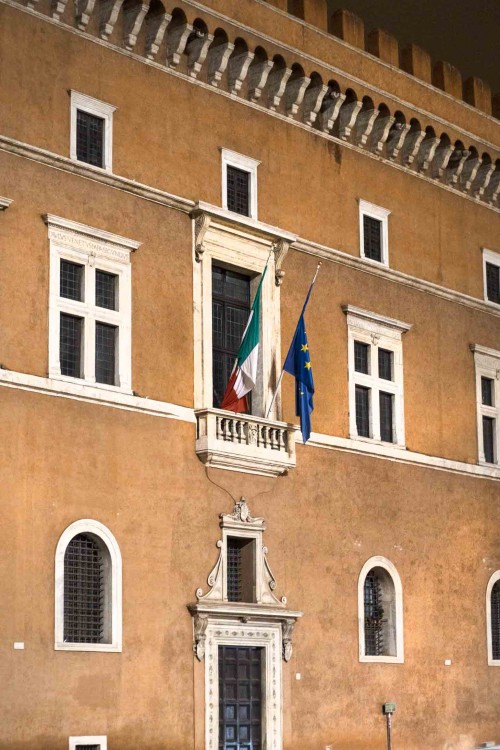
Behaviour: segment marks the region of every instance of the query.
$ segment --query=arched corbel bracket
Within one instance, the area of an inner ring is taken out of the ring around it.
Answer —
[[[200,212],[195,218],[195,260],[200,263],[205,249],[203,242],[206,234],[210,226],[211,218],[209,214],[205,212]]]
[[[293,647],[292,646],[292,638],[294,627],[296,622],[296,618],[288,618],[282,621],[282,654],[284,662],[289,662],[292,656]]]
[[[275,283],[277,287],[281,286],[285,273],[282,269],[282,265],[286,256],[291,243],[285,239],[281,238],[273,243],[273,249],[275,260]]]
[[[205,655],[206,633],[208,622],[208,615],[196,613],[193,620],[193,627],[194,631],[193,640],[193,650],[199,662],[202,661]]]

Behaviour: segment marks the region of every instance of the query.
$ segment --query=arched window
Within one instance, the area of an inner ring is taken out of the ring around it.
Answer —
[[[492,666],[500,666],[500,571],[496,571],[491,577],[488,584],[486,596],[487,630],[488,658],[488,664]]]
[[[403,647],[403,625],[402,588],[400,578],[393,564],[383,557],[373,557],[365,563],[359,577],[358,588],[359,648],[360,662],[387,662],[400,663],[404,662]]]
[[[60,650],[121,651],[121,556],[117,542],[109,530],[99,522],[89,519],[82,519],[70,525],[63,533],[57,545],[55,567],[55,649]]]

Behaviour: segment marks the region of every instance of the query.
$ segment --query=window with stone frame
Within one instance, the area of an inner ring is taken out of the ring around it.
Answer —
[[[389,249],[388,226],[388,218],[391,212],[389,210],[360,199],[359,202],[359,226],[360,248],[360,256],[365,259],[385,265],[389,265]]]
[[[370,662],[399,663],[404,662],[403,645],[403,620],[402,587],[398,573],[392,562],[382,557],[374,557],[366,562],[360,574],[358,584],[359,632],[359,655],[360,661]]]
[[[113,117],[116,107],[79,92],[70,91],[70,155],[71,159],[112,172],[113,130]]]
[[[488,465],[499,465],[500,417],[500,352],[480,345],[472,345],[471,349],[474,354],[476,381],[476,403],[478,447],[478,463]]]
[[[257,198],[257,169],[260,162],[250,157],[222,148],[221,152],[222,164],[222,205],[224,209],[257,220],[258,207]]]

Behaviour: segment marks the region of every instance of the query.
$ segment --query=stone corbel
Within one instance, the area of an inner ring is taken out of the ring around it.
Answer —
[[[107,0],[100,5],[100,37],[104,40],[108,40],[113,31],[117,21],[119,13],[123,4],[123,0]]]
[[[362,101],[354,100],[349,102],[345,101],[344,102],[340,109],[338,121],[339,126],[338,135],[343,140],[347,140],[351,134],[351,132],[355,126],[358,115],[362,107]]]
[[[147,19],[145,53],[147,58],[153,60],[156,56],[162,43],[167,27],[171,20],[172,16],[164,11],[150,19]]]
[[[406,138],[411,126],[408,124],[398,122],[391,128],[387,142],[387,154],[389,159],[393,161],[396,160],[400,152],[404,145]]]
[[[204,614],[196,613],[193,619],[193,628],[194,632],[193,637],[193,650],[198,661],[202,661],[205,655],[206,635],[206,631],[208,623],[208,615]]]
[[[335,123],[339,115],[340,109],[346,98],[345,94],[342,94],[331,88],[323,100],[319,117],[320,126],[322,131],[326,133],[331,133]]]
[[[0,197],[0,211],[6,210],[11,204],[13,201],[12,199],[4,198],[5,197]]]
[[[290,79],[285,90],[285,109],[288,117],[293,118],[297,113],[305,95],[305,92],[311,81],[310,77],[304,76],[300,76],[296,78]]]
[[[226,70],[230,57],[234,50],[234,44],[227,41],[211,46],[208,52],[207,60],[208,68],[208,83],[215,87],[217,87],[222,78],[222,76]]]
[[[249,70],[249,68],[254,58],[254,53],[248,50],[232,56],[229,61],[229,70],[228,74],[229,90],[231,94],[236,95],[241,89]]]
[[[271,60],[266,60],[264,61],[252,62],[250,67],[248,79],[249,83],[248,96],[250,101],[254,102],[258,101],[267,82],[270,73],[275,63]]]
[[[286,88],[287,83],[292,73],[292,68],[283,67],[279,68],[275,66],[270,73],[268,81],[268,106],[270,110],[274,111],[278,108]]]
[[[59,20],[63,14],[67,4],[67,0],[51,0],[51,17],[55,20]]]
[[[194,31],[194,35],[188,42],[186,46],[186,50],[188,57],[187,65],[190,78],[197,78],[198,74],[201,70],[207,56],[210,47],[215,37],[209,33],[205,33],[197,29]]]
[[[203,242],[206,234],[210,226],[211,218],[207,213],[202,212],[197,215],[195,219],[195,260],[200,263],[205,249]]]
[[[79,30],[85,31],[86,29],[95,6],[95,0],[77,0],[76,5],[75,15],[75,19],[76,25]]]
[[[124,46],[128,51],[132,51],[134,48],[143,23],[149,9],[149,2],[143,3],[126,10],[125,17],[124,40]]]
[[[390,131],[395,120],[395,117],[379,113],[375,121],[372,132],[369,139],[370,149],[374,151],[377,154],[382,154],[384,146],[388,139]]]
[[[282,626],[282,655],[285,662],[289,662],[292,656],[293,649],[292,644],[292,639],[293,631],[295,624],[296,620],[291,618],[284,619],[281,624]]]
[[[183,23],[167,28],[167,60],[169,67],[174,68],[179,64],[181,57],[185,50],[189,37],[193,31],[193,25],[186,23]]]
[[[312,126],[316,120],[325,96],[328,90],[328,86],[325,84],[320,84],[318,85],[310,85],[307,89],[304,96],[304,102],[303,106],[304,112],[304,123],[309,126]]]
[[[273,248],[275,260],[275,282],[276,286],[281,286],[285,273],[281,268],[291,243],[286,240],[281,238],[273,244]]]

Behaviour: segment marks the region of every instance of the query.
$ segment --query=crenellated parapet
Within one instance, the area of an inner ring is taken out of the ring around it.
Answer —
[[[470,198],[498,208],[500,188],[500,152],[457,127],[444,127],[441,119],[364,83],[350,74],[284,45],[252,28],[242,27],[238,23],[187,0],[175,3],[167,0],[29,0],[29,7],[59,24],[69,26],[187,78],[268,111],[302,127],[366,153],[398,168],[431,180]],[[461,83],[460,72],[447,63],[437,63],[433,71],[427,53],[412,44],[400,54],[402,67],[413,75],[431,79],[444,90],[452,89],[458,94]],[[337,11],[332,22],[333,31],[350,43],[364,48],[364,29],[359,19],[346,11]],[[387,33],[377,30],[368,37],[369,50],[391,65],[399,58],[397,42]],[[470,103],[485,103],[489,92],[479,79],[473,79],[464,89]],[[294,4],[296,13],[303,13],[305,19],[319,18],[323,0],[305,0]],[[285,11],[281,0],[271,4]]]

